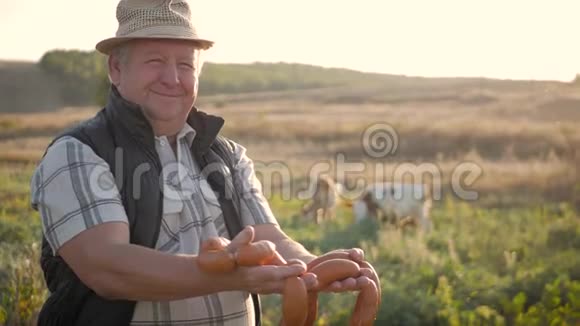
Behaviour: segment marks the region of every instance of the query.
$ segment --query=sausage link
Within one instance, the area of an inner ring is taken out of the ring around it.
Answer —
[[[224,250],[211,250],[200,253],[197,258],[197,262],[200,268],[205,271],[211,273],[223,273],[232,272],[236,267],[236,263],[233,254],[230,253]]]
[[[283,325],[290,326],[294,325],[299,326],[304,325],[307,318],[308,308],[308,303],[306,299],[307,295],[307,290],[303,280],[298,277],[290,277],[286,279],[283,294],[283,304],[282,308],[283,312]]]
[[[308,301],[308,310],[306,322],[303,324],[306,326],[313,326],[316,320],[318,312],[318,292],[312,291],[313,292],[308,292],[307,303]]]
[[[227,245],[227,240],[223,238],[219,237],[212,237],[202,242],[201,248],[201,252],[203,252],[211,250],[220,250],[224,249]]]
[[[247,245],[241,246],[236,252],[235,256],[237,264],[241,266],[257,266],[266,264],[269,261],[275,256],[275,246],[272,242],[268,241],[258,241]]]
[[[358,295],[356,303],[350,322],[350,326],[365,326],[373,324],[380,304],[380,284],[373,267],[365,262],[358,264],[350,259],[349,252],[337,252],[330,255],[320,257],[310,262],[307,266],[307,270],[317,276],[318,282],[318,288],[308,293],[302,278],[296,277],[289,277],[285,282],[283,294],[283,310],[282,325],[313,326],[318,312],[318,290],[327,286],[335,281],[341,281],[350,277],[356,278],[362,274],[370,278],[371,282],[365,284]],[[203,243],[197,261],[201,269],[207,272],[225,273],[235,271],[236,265],[245,266],[255,266],[267,264],[274,265],[287,265],[286,261],[275,249],[275,245],[268,241],[259,241],[240,246],[234,255],[226,250],[227,243],[221,238],[210,238]]]
[[[378,303],[379,307],[381,305],[382,295],[382,290],[380,285],[380,281],[376,272],[373,266],[367,262],[366,261],[358,264],[361,268],[361,271],[365,268],[369,269],[372,272],[367,274],[368,273],[362,274],[370,278],[376,284],[378,295]]]
[[[319,264],[313,267],[309,272],[316,274],[318,279],[318,288],[323,288],[335,281],[341,281],[349,277],[357,277],[360,273],[360,268],[358,264],[350,260],[344,259],[330,259]]]
[[[375,319],[377,314],[378,308],[378,303],[379,299],[377,287],[374,282],[367,282],[361,289],[356,302],[355,307],[351,316],[350,326],[369,326],[373,325]]]
[[[340,259],[351,260],[348,252],[335,251],[335,252],[320,256],[314,259],[307,264],[307,270],[309,270],[323,262],[327,261],[331,259]]]

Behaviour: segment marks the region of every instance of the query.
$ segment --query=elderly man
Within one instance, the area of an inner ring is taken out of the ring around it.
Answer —
[[[201,67],[200,54],[214,43],[199,37],[192,25],[188,3],[180,0],[121,0],[117,8],[118,30],[116,36],[99,42],[95,48],[108,56],[108,71],[111,87],[107,104],[97,115],[56,137],[48,147],[31,180],[31,199],[33,207],[40,212],[43,228],[43,249],[41,263],[50,294],[40,314],[39,325],[253,325],[261,322],[258,294],[281,293],[287,276],[301,276],[308,289],[317,286],[316,276],[306,272],[306,264],[316,258],[281,230],[264,197],[244,147],[219,135],[224,120],[198,110],[195,106]],[[276,266],[237,267],[232,273],[209,273],[201,270],[196,262],[203,240],[217,237],[225,238],[230,250],[248,239],[271,241],[284,259],[296,263]],[[322,291],[356,291],[376,276],[370,267],[362,276],[333,283]],[[363,252],[359,249],[348,249],[350,259],[362,264]]]

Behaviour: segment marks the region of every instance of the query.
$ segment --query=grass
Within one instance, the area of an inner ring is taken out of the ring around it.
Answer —
[[[298,207],[298,202],[294,201],[273,207],[284,227],[309,249],[318,252],[347,247],[361,247],[376,267],[382,282],[383,300],[376,325],[543,325],[555,321],[559,325],[575,325],[580,319],[580,282],[580,259],[576,256],[580,245],[580,228],[577,214],[568,206],[560,216],[554,216],[540,205],[530,205],[524,208],[482,209],[461,201],[448,199],[439,203],[433,212],[436,228],[433,233],[425,236],[409,230],[403,232],[369,222],[352,226],[349,211],[341,211],[337,220],[317,228],[305,221],[295,220],[289,207]],[[346,325],[355,299],[353,294],[326,294],[321,297],[320,324]],[[265,299],[265,310],[269,319],[267,325],[274,325],[278,321],[280,297],[276,295]],[[514,307],[514,302],[526,298],[522,306]]]
[[[215,107],[209,99],[202,109],[226,118],[224,133],[244,145],[254,160],[265,165],[274,162],[283,162],[297,180],[303,179],[315,164],[326,161],[335,166],[338,154],[344,154],[347,161],[363,162],[368,166],[361,175],[369,179],[374,177],[374,167],[378,162],[384,167],[386,179],[395,179],[394,172],[402,163],[423,164],[434,164],[441,172],[444,184],[448,184],[455,167],[462,162],[476,162],[484,172],[473,186],[483,192],[516,192],[527,187],[560,199],[566,199],[580,174],[577,170],[580,165],[580,130],[576,127],[580,119],[574,115],[563,116],[551,115],[549,120],[544,113],[555,109],[552,98],[574,98],[576,91],[563,86],[540,98],[532,92],[534,88],[510,92],[494,90],[484,93],[497,99],[491,103],[482,104],[412,101],[395,104],[384,103],[360,104],[329,104],[316,97],[291,97],[287,94],[280,98],[264,101],[259,97],[247,97],[245,102],[236,102],[238,96],[221,96],[220,101],[233,101],[224,107]],[[52,137],[60,130],[94,114],[98,108],[68,108],[52,113],[0,114],[0,160],[12,162],[33,162],[38,160]],[[377,122],[385,122],[393,126],[399,144],[394,153],[381,159],[372,159],[363,150],[362,138],[366,128]],[[317,96],[333,96],[324,93]]]
[[[39,113],[0,113],[0,139],[12,139],[20,137],[26,137],[31,135],[46,134],[51,135],[65,128],[70,125],[87,118],[93,115],[99,108],[93,107],[79,107],[77,108],[69,107],[49,112]]]
[[[47,294],[39,264],[39,242],[41,238],[41,227],[38,215],[30,206],[28,185],[32,171],[32,166],[18,165],[4,163],[0,165],[0,325],[33,325],[35,317]]]
[[[435,231],[428,235],[421,235],[411,230],[397,230],[368,221],[354,226],[351,212],[343,206],[339,209],[337,219],[319,226],[299,218],[297,214],[303,201],[294,198],[286,200],[274,195],[270,200],[274,212],[286,232],[316,254],[339,248],[362,247],[378,272],[382,283],[383,299],[377,322],[381,325],[423,325],[427,324],[456,325],[543,325],[557,320],[559,325],[575,325],[580,319],[580,259],[577,254],[580,249],[580,218],[571,206],[537,202],[521,207],[487,209],[449,197],[437,202],[432,215],[435,222]],[[38,263],[38,243],[40,228],[38,214],[30,209],[27,188],[32,167],[3,164],[0,169],[0,195],[2,206],[0,213],[0,267],[0,316],[8,325],[31,324],[46,294]],[[319,325],[345,325],[356,299],[355,294],[324,294],[320,296]],[[263,296],[265,325],[275,325],[280,315],[280,297],[276,295]]]

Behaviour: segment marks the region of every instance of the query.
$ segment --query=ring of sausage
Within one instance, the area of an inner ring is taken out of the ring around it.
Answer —
[[[375,276],[374,270],[371,265],[365,262],[359,264],[349,259],[348,252],[318,258],[307,264],[307,271],[316,275],[318,280],[318,287],[309,292],[301,278],[297,277],[291,277],[287,278],[284,286],[282,307],[283,313],[281,324],[287,326],[293,325],[302,326],[310,326],[314,324],[318,311],[318,291],[336,281],[340,281],[350,277],[355,278],[361,276],[364,269],[369,269],[373,271],[372,275],[364,275],[370,277],[372,281],[363,285],[359,293],[350,321],[350,326],[363,326],[372,325],[377,313],[380,302],[380,290],[377,286],[378,282]],[[288,264],[275,249],[275,245],[269,241],[258,241],[242,245],[232,253],[226,249],[225,242],[211,238],[202,243],[201,250],[197,260],[199,267],[203,270],[210,273],[226,273],[234,271],[237,266],[282,265]]]

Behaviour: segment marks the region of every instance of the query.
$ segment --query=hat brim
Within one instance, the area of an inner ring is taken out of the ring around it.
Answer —
[[[96,44],[95,48],[101,53],[106,55],[110,55],[113,49],[122,44],[132,40],[141,39],[162,39],[179,40],[188,41],[198,46],[202,49],[206,50],[213,46],[214,42],[205,39],[186,37],[167,36],[163,35],[157,36],[142,36],[120,37],[114,37],[102,40]]]

